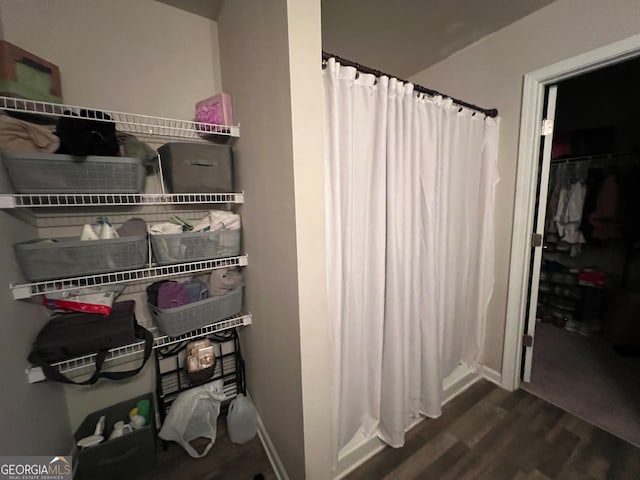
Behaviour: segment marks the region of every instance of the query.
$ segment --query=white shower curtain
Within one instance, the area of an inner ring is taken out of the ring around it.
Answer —
[[[345,445],[361,428],[367,436],[377,436],[394,447],[403,446],[405,430],[420,414],[435,418],[441,414],[442,381],[462,363],[477,368],[481,353],[486,311],[493,284],[494,246],[494,194],[497,181],[497,121],[438,97],[432,98],[414,93],[412,85],[384,77],[361,74],[330,59],[323,73],[325,94],[325,146],[328,290],[333,356],[333,404],[334,452]]]

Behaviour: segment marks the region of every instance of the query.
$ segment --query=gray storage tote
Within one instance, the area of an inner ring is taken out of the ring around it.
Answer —
[[[233,177],[232,150],[230,146],[213,144],[202,144],[174,142],[162,145],[158,150],[160,157],[163,174],[167,188],[173,193],[192,193],[231,192],[233,188]]]
[[[240,247],[241,228],[236,230],[222,230],[202,232],[189,232],[174,234],[155,234],[150,236],[152,247],[156,262],[160,265],[165,265],[234,256],[239,255]]]
[[[25,277],[30,281],[40,281],[61,278],[88,275],[141,268],[146,266],[148,259],[148,243],[145,235],[111,239],[82,241],[77,237],[56,238],[53,242],[48,242],[41,239],[18,243],[14,244],[14,250],[19,265]]]
[[[149,305],[153,318],[160,330],[170,337],[178,336],[224,319],[238,313],[242,310],[243,294],[243,288],[241,287],[223,296],[216,296],[200,301],[174,308],[166,309],[161,309],[150,304]]]
[[[144,191],[145,173],[144,162],[138,158],[98,156],[78,156],[44,153],[23,153],[3,152],[2,158],[9,177],[16,193],[40,194],[55,193],[93,193],[97,194],[112,193],[140,193]]]

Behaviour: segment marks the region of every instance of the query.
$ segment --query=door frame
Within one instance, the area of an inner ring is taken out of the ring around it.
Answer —
[[[523,338],[525,327],[525,317],[527,313],[528,289],[532,251],[531,237],[534,230],[534,217],[538,179],[537,172],[541,142],[541,128],[545,87],[563,80],[632,58],[640,56],[640,34],[628,38],[554,64],[524,75],[518,153],[515,205],[513,223],[507,302],[501,381],[504,388],[511,390],[519,388],[521,381]]]

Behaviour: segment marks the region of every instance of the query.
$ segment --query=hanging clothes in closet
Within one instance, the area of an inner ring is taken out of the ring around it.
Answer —
[[[601,331],[607,296],[631,284],[629,265],[640,242],[640,165],[639,156],[628,154],[573,158],[552,161],[545,227],[545,242],[541,275],[538,318],[586,335]]]

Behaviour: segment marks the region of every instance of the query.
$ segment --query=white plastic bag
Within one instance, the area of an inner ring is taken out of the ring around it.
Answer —
[[[254,438],[257,432],[257,412],[251,400],[240,393],[230,404],[227,416],[227,428],[230,438],[233,443],[242,444],[247,442]]]
[[[178,396],[172,405],[159,434],[160,438],[180,444],[192,458],[201,458],[207,454],[215,442],[217,426],[217,418],[219,414],[221,401],[225,399],[222,381],[215,381],[183,392]],[[209,439],[209,443],[200,455],[189,442],[201,437]]]

